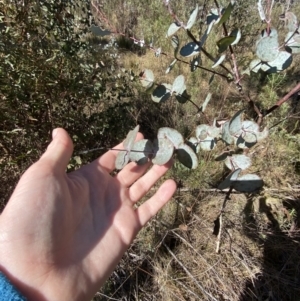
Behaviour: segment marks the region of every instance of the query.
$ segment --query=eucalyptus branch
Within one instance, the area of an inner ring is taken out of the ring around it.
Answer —
[[[188,35],[193,41],[195,43],[199,46],[201,50],[204,54],[207,57],[213,62],[217,61],[216,60],[216,58],[215,58],[204,49],[196,39],[193,34],[192,34],[190,30],[186,30],[186,31]],[[233,75],[231,71],[222,64],[218,65],[223,68],[226,72],[232,75]],[[226,76],[222,76],[225,77],[228,79],[228,77]],[[221,74],[215,73],[219,75]],[[214,71],[209,71],[212,72]]]
[[[169,13],[172,17],[176,23],[177,23],[182,27],[184,27],[184,24],[177,16],[173,11],[171,7],[170,2],[169,0],[163,0],[163,2]]]
[[[210,69],[197,65],[196,67],[195,65],[195,67],[203,70],[214,74],[222,77],[228,80],[228,77],[225,75],[214,70]],[[189,65],[190,65],[190,62],[185,61],[181,59],[176,56],[175,57],[176,59],[182,63]],[[230,74],[230,71],[225,67],[228,71]],[[167,55],[166,53],[162,53],[162,54]]]
[[[117,34],[118,33],[117,29],[113,26],[111,24],[108,19],[105,15],[99,8],[95,3],[94,0],[92,0],[91,3],[92,6],[95,10],[101,22],[106,23],[104,24],[108,25],[108,29],[113,33]]]
[[[261,125],[264,116],[255,103],[251,98],[242,91],[240,91],[242,95],[244,98],[256,113],[258,117],[257,121],[258,125]]]
[[[233,69],[235,76],[236,79],[235,82],[237,85],[240,90],[242,88],[240,84],[241,79],[239,74],[237,61],[234,53],[232,45],[229,45],[229,48],[233,64]],[[228,34],[228,31],[225,22],[222,25],[224,32],[224,34],[227,38]],[[220,14],[220,7],[217,0],[214,0],[216,6]]]
[[[263,116],[267,116],[268,115],[283,104],[284,103],[294,94],[300,91],[300,83],[298,83],[293,89],[282,98],[273,106],[266,111],[263,115]]]

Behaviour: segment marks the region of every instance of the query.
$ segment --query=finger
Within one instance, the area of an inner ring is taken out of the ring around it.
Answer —
[[[167,180],[167,181],[163,183],[156,193],[148,200],[139,207],[136,211],[137,217],[139,221],[141,227],[145,226],[145,225],[151,218],[155,216],[160,209],[170,200],[176,190],[176,183],[172,180]]]
[[[170,161],[166,164],[161,166],[157,165],[153,165],[151,169],[142,177],[138,180],[130,187],[129,192],[129,196],[132,202],[136,203],[138,201],[143,197],[160,178],[168,171],[172,164],[172,161]]]
[[[115,176],[116,180],[118,180],[121,185],[122,186],[127,188],[129,187],[146,172],[150,165],[150,162],[146,164],[142,165],[138,165],[134,162],[132,162],[128,164]]]
[[[73,143],[70,137],[67,132],[63,129],[62,128],[58,128],[54,130],[53,129],[52,135],[53,139],[51,143],[49,145],[46,151],[42,156],[39,161],[39,162],[43,162],[45,161],[49,164],[58,169],[64,171],[66,169],[70,159],[73,152]]]
[[[120,143],[112,149],[112,150],[110,150],[104,154],[99,158],[95,160],[92,164],[94,164],[98,166],[100,166],[104,169],[109,173],[113,171],[115,168],[115,162],[118,152],[117,150],[121,150],[119,149],[124,149],[123,144],[124,143]],[[143,135],[140,133],[138,133],[135,141],[137,141],[143,139]],[[114,150],[113,149],[117,149],[116,150]]]

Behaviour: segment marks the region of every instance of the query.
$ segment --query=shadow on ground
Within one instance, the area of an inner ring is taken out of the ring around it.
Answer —
[[[300,199],[290,200],[283,201],[283,206],[287,213],[292,213],[294,218],[290,225],[289,229],[283,229],[279,223],[276,215],[270,206],[266,204],[266,199],[260,198],[258,206],[259,212],[265,214],[267,221],[267,226],[263,229],[256,217],[252,200],[248,200],[244,210],[246,218],[244,226],[245,234],[263,248],[262,267],[261,272],[255,275],[250,279],[247,280],[242,294],[239,301],[250,301],[254,300],[269,301],[300,301],[300,233],[299,229],[300,221]]]

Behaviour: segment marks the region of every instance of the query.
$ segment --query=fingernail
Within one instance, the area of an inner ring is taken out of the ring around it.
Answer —
[[[54,138],[57,134],[58,130],[56,129],[55,128],[52,132],[52,139],[54,139]]]

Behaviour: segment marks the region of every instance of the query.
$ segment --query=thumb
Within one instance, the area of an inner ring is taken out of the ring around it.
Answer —
[[[73,152],[73,143],[70,137],[66,131],[61,128],[57,128],[53,130],[52,135],[53,140],[52,141],[49,145],[46,151],[42,156],[39,161],[46,161],[48,165],[50,163],[53,167],[63,171],[65,171],[70,159]]]

